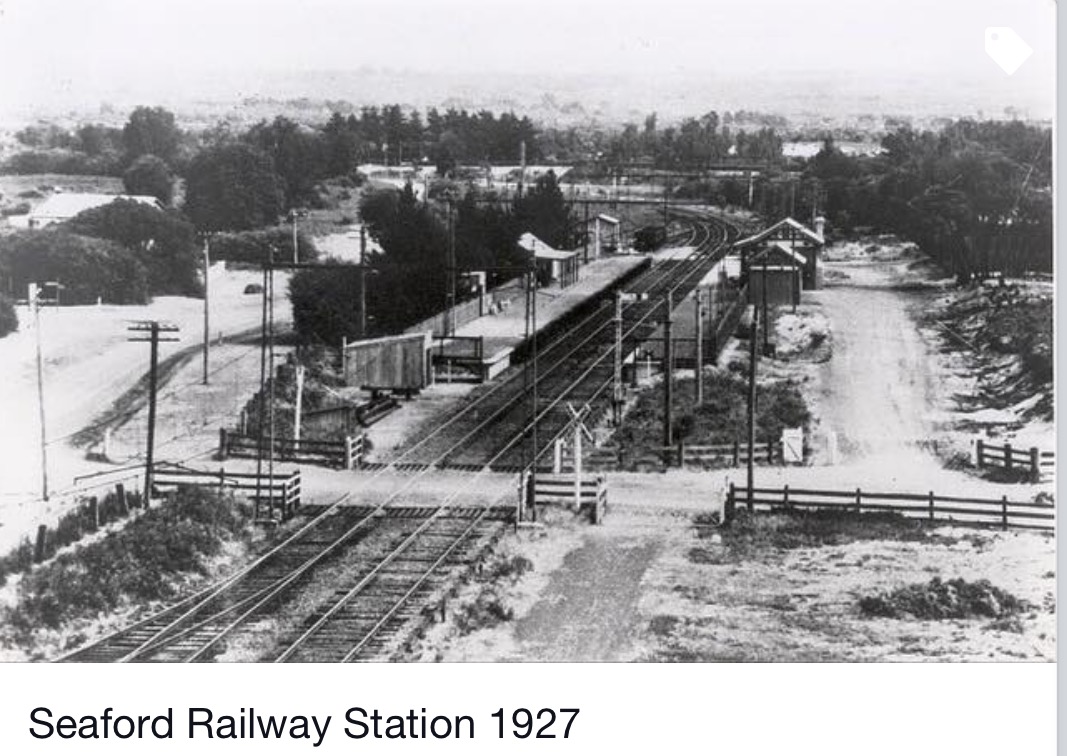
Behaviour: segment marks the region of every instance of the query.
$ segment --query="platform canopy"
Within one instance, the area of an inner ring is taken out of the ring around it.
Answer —
[[[735,247],[745,247],[764,242],[775,241],[793,241],[798,235],[811,244],[822,246],[825,242],[823,237],[791,217],[787,217],[753,235],[735,243]]]

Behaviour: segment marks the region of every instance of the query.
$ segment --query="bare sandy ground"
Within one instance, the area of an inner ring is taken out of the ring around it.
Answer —
[[[144,306],[86,306],[41,310],[41,320],[50,491],[57,492],[74,487],[74,477],[110,468],[86,459],[86,449],[72,446],[72,436],[108,415],[114,401],[135,386],[148,371],[149,344],[129,342],[127,328],[135,320],[155,319],[178,325],[180,341],[160,344],[160,363],[186,349],[190,357],[161,389],[160,417],[170,424],[158,435],[163,451],[179,454],[218,430],[205,412],[219,412],[238,403],[233,393],[234,372],[258,360],[241,356],[252,350],[235,344],[215,350],[212,363],[216,381],[214,400],[200,387],[201,367],[198,349],[202,341],[203,300],[163,296]],[[40,502],[40,465],[35,358],[36,330],[24,306],[19,312],[20,330],[0,341],[1,384],[0,397],[0,460],[0,548],[5,548],[42,521],[55,520],[65,503],[61,497],[46,504]],[[261,315],[261,297],[242,294],[245,286],[260,279],[254,271],[226,271],[222,265],[212,268],[211,295],[211,338],[225,343],[230,336],[259,326]],[[135,456],[143,451],[143,412],[125,430],[116,422],[116,457]],[[276,320],[282,325],[289,320],[289,306],[276,306]],[[279,291],[285,291],[285,277],[279,274],[275,285]],[[242,393],[250,389],[242,379],[238,382]]]

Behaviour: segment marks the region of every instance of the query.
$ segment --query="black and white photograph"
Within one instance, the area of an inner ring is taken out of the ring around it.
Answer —
[[[1053,132],[1056,43],[1052,0],[1021,0],[538,2],[0,0],[0,662],[1054,662],[1056,658]]]

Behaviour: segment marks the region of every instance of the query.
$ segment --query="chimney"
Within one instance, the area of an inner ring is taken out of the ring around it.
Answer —
[[[823,216],[819,216],[814,219],[815,232],[819,237],[820,239],[825,240],[824,232],[825,224],[825,219]]]

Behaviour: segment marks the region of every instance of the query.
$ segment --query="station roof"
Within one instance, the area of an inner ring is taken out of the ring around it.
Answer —
[[[620,221],[616,218],[605,214],[600,214],[596,217],[600,220],[614,225],[619,225]]]
[[[824,239],[810,229],[791,217],[787,217],[753,235],[735,243],[735,247],[743,247],[778,238],[777,235],[783,232],[796,232],[812,243],[820,246],[824,244]]]
[[[536,259],[559,260],[570,259],[576,255],[578,251],[569,251],[557,250],[536,237],[532,233],[526,232],[520,236],[518,243],[521,248],[528,252],[532,252]]]

